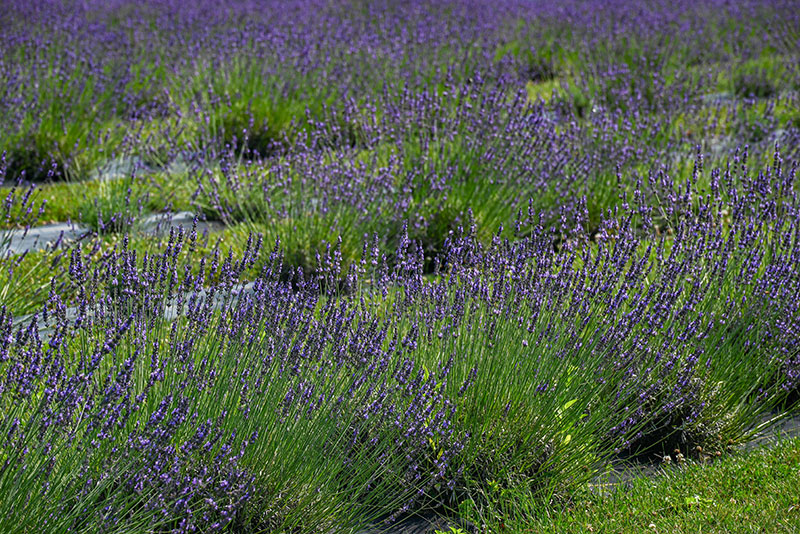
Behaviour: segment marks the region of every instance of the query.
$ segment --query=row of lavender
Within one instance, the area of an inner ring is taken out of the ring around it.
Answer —
[[[602,212],[617,205],[620,185],[631,195],[634,182],[662,165],[676,174],[690,172],[696,145],[717,163],[747,143],[755,158],[771,151],[777,141],[791,159],[799,143],[797,36],[791,5],[695,6],[674,17],[669,5],[651,6],[647,12],[625,3],[598,14],[580,1],[556,11],[510,4],[499,10],[482,5],[410,6],[296,5],[315,13],[298,25],[291,9],[272,9],[265,5],[236,4],[227,11],[163,4],[67,7],[57,2],[38,11],[26,2],[13,8],[3,24],[5,90],[0,101],[7,184],[19,178],[85,178],[104,174],[101,170],[135,162],[141,169],[97,192],[67,215],[100,233],[129,231],[145,203],[159,210],[171,205],[172,184],[153,190],[146,172],[176,175],[171,180],[197,183],[191,204],[210,218],[284,240],[289,264],[309,268],[317,248],[342,236],[346,262],[355,259],[364,235],[378,232],[385,252],[394,250],[403,222],[408,220],[410,237],[422,241],[430,258],[472,209],[484,243],[498,225],[509,226],[531,198],[553,224],[565,210],[574,213],[578,198],[587,195],[590,224],[596,227]]]
[[[340,145],[371,142],[360,130],[376,118],[391,116],[382,108],[405,91],[443,89],[443,84],[470,85],[478,79],[512,89],[556,79],[561,110],[567,121],[598,113],[608,121],[659,129],[652,114],[691,114],[698,98],[727,92],[742,97],[768,97],[797,86],[798,15],[793,2],[620,2],[597,8],[593,3],[579,0],[550,6],[507,0],[500,2],[417,2],[400,7],[390,2],[231,2],[222,10],[212,3],[152,2],[9,2],[0,21],[0,87],[0,151],[7,154],[12,176],[25,171],[28,178],[44,178],[55,161],[59,174],[83,179],[113,154],[133,150],[152,163],[164,163],[182,152],[215,156],[229,145],[258,151],[263,156],[288,149],[301,130],[341,128],[344,133],[330,142]],[[360,111],[330,124],[328,110],[344,113],[350,103]]]
[[[799,92],[760,102],[731,101],[730,105],[704,106],[700,100],[682,105],[683,112],[673,116],[663,113],[600,109],[581,120],[562,102],[531,102],[526,89],[477,79],[465,86],[448,77],[437,89],[407,90],[363,109],[352,102],[340,112],[330,112],[327,121],[315,123],[318,128],[298,136],[291,152],[264,160],[230,146],[211,160],[201,158],[191,166],[186,178],[195,184],[194,204],[209,217],[246,232],[264,233],[268,241],[283,238],[289,264],[312,268],[315,251],[341,237],[345,262],[354,261],[364,236],[379,235],[381,250],[392,255],[405,223],[410,237],[422,243],[432,268],[432,259],[455,228],[466,225],[468,211],[475,220],[479,239],[486,244],[500,225],[506,227],[503,237],[510,237],[516,215],[529,208],[542,213],[543,224],[566,231],[564,220],[574,220],[585,208],[587,230],[596,233],[602,214],[621,205],[622,195],[633,195],[636,183],[662,171],[679,180],[689,179],[698,153],[716,165],[724,165],[738,149],[748,148],[752,158],[767,163],[778,146],[792,160],[799,154],[800,134]],[[364,113],[371,118],[356,127],[362,142],[345,148],[347,132],[336,124],[352,124]],[[659,201],[658,191],[648,187],[640,191],[652,204]],[[664,228],[665,217],[658,213],[654,225]],[[755,126],[763,132],[757,138],[750,136]]]
[[[784,170],[779,156],[766,168],[752,168],[741,154],[725,169],[704,170],[699,158],[692,179],[676,184],[666,174],[650,177],[592,237],[579,218],[558,247],[535,211],[519,216],[512,240],[497,238],[484,248],[469,225],[452,234],[435,263],[434,277],[424,277],[425,252],[403,232],[391,263],[374,244],[365,243],[360,261],[344,270],[338,245],[321,252],[314,277],[297,270],[284,280],[279,247],[263,253],[261,239],[250,240],[243,257],[195,256],[196,233],[175,232],[163,253],[140,258],[124,244],[99,262],[86,262],[78,247],[70,253],[69,282],[78,296],[78,317],[67,317],[66,304],[54,287],[38,317],[15,329],[11,315],[3,313],[0,352],[1,443],[0,490],[4,531],[190,531],[200,529],[333,531],[393,518],[418,508],[480,502],[496,487],[557,495],[589,479],[612,454],[677,447],[722,451],[750,431],[763,411],[788,406],[800,387],[800,305],[800,232],[795,169]],[[243,273],[255,267],[261,271],[248,293],[235,294]],[[668,214],[668,230],[655,238],[656,209]],[[664,203],[653,207],[644,200],[646,189],[658,191]],[[42,323],[53,329],[46,341],[38,333]],[[165,319],[166,309],[178,310],[178,318]],[[709,189],[697,190],[703,177]]]

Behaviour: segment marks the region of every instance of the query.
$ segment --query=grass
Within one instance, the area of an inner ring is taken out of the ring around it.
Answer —
[[[627,482],[579,493],[568,501],[544,511],[524,502],[509,504],[509,515],[501,519],[489,513],[472,521],[486,525],[485,532],[546,533],[634,533],[649,532],[672,533],[717,533],[734,532],[787,533],[800,531],[800,500],[797,490],[800,479],[800,438],[781,440],[770,446],[747,452],[727,455],[720,458],[704,456],[700,459],[688,460],[679,465],[665,465],[651,476],[636,476]]]

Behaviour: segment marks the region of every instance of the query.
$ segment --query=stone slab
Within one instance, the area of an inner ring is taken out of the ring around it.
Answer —
[[[195,217],[193,213],[185,211],[174,213],[165,213],[151,214],[144,217],[139,220],[139,228],[142,233],[149,235],[163,236],[169,234],[171,228],[183,227],[187,232],[191,230]],[[221,222],[197,220],[197,229],[198,235],[209,232],[219,231],[225,227]]]
[[[28,230],[21,229],[0,230],[0,254],[21,254],[27,251],[33,251],[48,250],[59,244],[65,244],[82,238],[91,232],[88,228],[68,223],[56,223],[29,228]]]

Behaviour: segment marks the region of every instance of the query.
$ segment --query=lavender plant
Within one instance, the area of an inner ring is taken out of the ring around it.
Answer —
[[[320,256],[317,276],[281,282],[280,254],[274,250],[254,284],[242,287],[236,279],[260,257],[260,240],[252,240],[241,259],[202,258],[199,273],[175,261],[184,246],[192,247],[196,237],[176,233],[162,254],[139,260],[124,247],[93,268],[76,250],[71,256],[70,277],[78,292],[77,315],[70,317],[55,291],[41,313],[49,338],[42,339],[37,319],[13,333],[8,315],[4,348],[5,507],[23,530],[46,519],[70,528],[156,524],[181,529],[235,524],[245,529],[332,528],[436,503],[452,506],[501,486],[554,495],[588,478],[613,452],[638,448],[649,440],[664,445],[681,432],[680,446],[709,445],[747,433],[762,408],[777,405],[796,384],[796,347],[791,329],[778,336],[795,291],[798,246],[793,171],[785,177],[779,156],[770,169],[757,175],[712,172],[712,193],[697,204],[689,201],[692,183],[669,197],[671,213],[682,212],[671,238],[648,244],[636,222],[650,226],[653,211],[637,190],[634,203],[606,219],[594,243],[578,221],[561,249],[552,248],[553,233],[539,223],[533,211],[519,221],[516,241],[495,238],[487,250],[471,231],[451,237],[434,280],[424,279],[424,251],[404,233],[391,266],[374,245],[344,273],[339,248]],[[354,290],[331,298],[321,289],[342,278]],[[721,291],[731,296],[724,304],[716,297]]]

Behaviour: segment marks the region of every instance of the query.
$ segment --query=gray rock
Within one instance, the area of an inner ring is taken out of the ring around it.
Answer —
[[[759,423],[766,426],[749,441],[744,446],[744,450],[751,450],[759,446],[771,444],[779,440],[800,437],[800,411],[795,410],[793,413],[785,414],[775,411],[762,414]]]
[[[204,155],[200,152],[196,151],[181,151],[175,156],[165,165],[163,170],[170,175],[182,175],[203,169],[209,167],[214,167],[218,165],[219,161],[205,161]]]
[[[236,305],[239,298],[248,295],[252,295],[255,287],[253,281],[245,284],[240,284],[232,288],[229,295],[227,291],[223,292],[218,292],[214,295],[212,305],[213,309],[220,309],[229,297],[231,300],[231,305]],[[177,303],[173,303],[167,306],[164,311],[164,318],[169,321],[175,320],[178,316],[187,313],[190,302],[198,302],[198,300],[205,300],[210,297],[208,290],[202,290],[198,292],[193,292],[186,294],[183,304],[183,310],[181,314],[179,312]]]
[[[56,223],[31,228],[27,230],[16,229],[0,231],[0,254],[4,255],[11,254],[19,254],[29,251],[47,250],[60,244],[66,244],[79,239],[92,232],[87,228],[67,223]]]
[[[713,157],[719,157],[727,155],[734,152],[737,147],[737,140],[732,136],[716,136],[707,140],[707,153]]]
[[[772,144],[776,143],[783,144],[785,140],[789,138],[789,133],[786,129],[782,128],[778,128],[771,133],[769,140]]]
[[[151,170],[149,166],[140,158],[135,156],[122,156],[107,162],[89,173],[89,178],[93,180],[104,181],[127,178],[133,175],[134,171],[138,172]]]
[[[192,168],[191,162],[181,155],[179,155],[171,161],[168,164],[165,169],[166,173],[170,175],[182,175],[188,173]]]
[[[734,100],[734,96],[732,93],[725,91],[722,92],[710,93],[701,96],[701,100],[703,104],[718,104],[727,102],[731,102]]]
[[[184,230],[188,231],[192,228],[195,216],[192,212],[185,211],[174,213],[166,213],[150,214],[139,220],[139,228],[142,233],[150,235],[164,235],[168,234],[171,228],[183,227]],[[205,221],[197,220],[197,231],[199,236],[205,232],[211,232],[220,230],[225,227],[220,223],[212,221]]]
[[[190,303],[196,305],[201,301],[213,298],[211,305],[213,309],[218,310],[228,301],[231,306],[236,306],[240,297],[254,294],[254,282],[249,282],[235,285],[230,291],[219,290],[212,298],[209,291],[203,290],[186,294],[182,305],[182,314],[179,314],[177,299],[173,299],[164,307],[163,316],[166,321],[174,321],[180,315],[188,313]],[[27,328],[31,321],[36,317],[37,327],[41,339],[44,343],[48,342],[53,332],[52,320],[47,323],[41,315],[33,314],[28,314],[14,319],[13,324],[15,328]],[[78,318],[80,308],[70,307],[65,310],[66,318],[71,322]],[[86,319],[90,320],[96,315],[95,310],[89,309],[86,313]]]
[[[590,490],[599,494],[607,494],[613,491],[615,487],[630,485],[633,480],[644,477],[652,478],[664,473],[665,469],[675,467],[675,458],[670,458],[670,462],[646,461],[613,461],[607,466],[603,473],[596,476],[589,485]],[[749,440],[742,444],[742,449],[748,451],[764,446],[768,446],[782,439],[800,437],[800,413],[796,410],[791,413],[782,413],[774,411],[761,414],[757,426],[762,428],[755,433]]]

